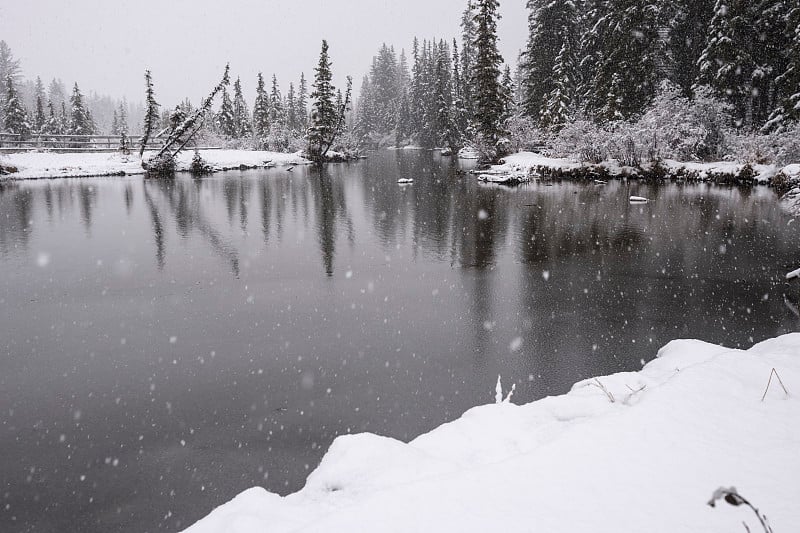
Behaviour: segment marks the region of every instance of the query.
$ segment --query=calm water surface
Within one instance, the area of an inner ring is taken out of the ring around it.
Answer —
[[[258,484],[283,494],[299,489],[336,434],[371,431],[407,440],[492,399],[498,374],[517,385],[514,401],[525,402],[565,391],[583,377],[637,369],[671,338],[694,337],[738,348],[798,328],[797,291],[782,282],[785,272],[798,266],[798,227],[779,211],[771,190],[614,182],[602,187],[576,183],[533,184],[513,189],[485,186],[459,174],[457,163],[428,154],[383,152],[359,163],[325,168],[232,172],[198,180],[181,176],[173,182],[129,178],[63,180],[2,184],[0,195],[0,531],[144,532],[181,530],[242,490]],[[649,205],[629,205],[630,194],[650,197]],[[397,177],[414,177],[414,186],[398,186]]]

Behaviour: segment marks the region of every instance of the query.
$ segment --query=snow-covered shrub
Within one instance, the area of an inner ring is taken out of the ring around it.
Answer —
[[[654,100],[644,113],[630,128],[630,137],[641,145],[639,151],[644,160],[654,160],[660,158],[674,159],[682,161],[710,160],[719,159],[723,153],[728,125],[730,121],[730,106],[714,97],[708,88],[700,87],[692,100],[681,95],[679,87],[665,81]]]
[[[191,174],[199,176],[210,173],[212,169],[211,165],[201,156],[198,150],[195,150],[190,167]]]
[[[510,148],[513,152],[528,151],[533,151],[541,147],[545,135],[543,131],[536,126],[536,122],[531,118],[518,113],[512,116],[506,123],[506,128],[508,132],[508,138],[510,142]]]
[[[166,153],[154,156],[147,161],[143,161],[142,165],[146,172],[146,177],[173,177],[176,169],[176,162],[174,157],[169,153]]]
[[[600,163],[608,157],[608,143],[611,134],[608,130],[589,120],[580,118],[564,126],[549,143],[552,155],[558,157],[567,157],[581,162]]]
[[[800,163],[800,124],[796,124],[791,128],[784,129],[783,131],[769,134],[761,134],[753,133],[734,135],[730,137],[728,144],[728,159],[759,164],[773,164],[784,165],[796,163]]]

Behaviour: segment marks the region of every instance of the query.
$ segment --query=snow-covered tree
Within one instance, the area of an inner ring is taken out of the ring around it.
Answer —
[[[269,118],[269,96],[265,88],[265,84],[263,74],[259,72],[256,90],[256,97],[253,110],[253,133],[259,142],[268,136],[270,123]]]
[[[529,10],[528,25],[529,34],[526,48],[522,56],[522,84],[525,96],[523,103],[525,113],[537,122],[546,126],[561,123],[561,119],[553,120],[555,110],[563,105],[568,108],[575,107],[576,85],[578,81],[576,57],[577,8],[573,0],[556,1],[548,0],[529,0],[527,5]]]
[[[90,113],[84,102],[84,98],[80,91],[77,83],[75,83],[73,89],[72,95],[70,98],[71,109],[70,120],[70,134],[77,135],[92,135],[96,131],[94,123]]]
[[[323,39],[318,65],[315,69],[314,89],[310,96],[312,100],[312,108],[311,121],[307,137],[309,155],[314,159],[321,159],[328,146],[328,141],[335,131],[338,115],[334,103],[334,89],[332,82],[331,62],[328,56],[328,42]]]
[[[786,12],[784,33],[792,37],[784,52],[787,62],[782,72],[779,72],[775,80],[776,104],[770,115],[769,119],[764,127],[764,131],[776,131],[781,132],[788,131],[794,123],[800,122],[800,5],[796,5]]]
[[[662,76],[657,67],[663,60],[663,42],[659,36],[661,10],[655,3],[638,0],[608,0],[603,13],[592,28],[598,46],[593,59],[595,65],[593,77],[589,80],[591,88],[589,107],[599,118],[610,120],[626,119],[642,111],[650,102],[656,91]]]
[[[235,137],[242,138],[249,136],[252,132],[252,128],[250,122],[250,117],[248,108],[242,92],[240,79],[237,77],[234,86],[233,116],[235,133]]]
[[[13,76],[7,75],[5,79],[5,98],[3,108],[4,128],[7,132],[21,135],[24,140],[31,132],[31,125],[26,111],[20,99],[14,84]]]
[[[12,78],[12,83],[16,86],[19,82],[21,78],[20,60],[14,58],[12,51],[5,41],[0,40],[0,123],[3,123],[5,104],[7,99],[6,86],[6,81],[9,76]]]
[[[493,147],[499,138],[501,129],[501,120],[503,111],[500,84],[500,66],[503,61],[497,47],[497,21],[499,17],[498,10],[499,4],[498,0],[477,0],[474,18],[476,28],[475,47],[475,62],[471,78],[471,82],[475,92],[475,120],[477,132],[481,137],[483,142]]]
[[[222,101],[219,113],[217,115],[217,125],[220,133],[229,138],[235,138],[237,134],[235,122],[233,105],[226,87],[222,89]]]
[[[308,103],[307,99],[308,95],[307,83],[303,72],[301,75],[299,82],[297,98],[297,103],[298,123],[300,131],[305,131],[308,126]]]
[[[757,68],[752,52],[754,44],[753,31],[755,20],[750,0],[716,0],[707,43],[699,60],[699,75],[697,84],[709,86],[733,105],[735,118],[739,126],[751,125],[754,99],[753,83]]]
[[[149,140],[155,132],[159,119],[159,109],[160,105],[155,99],[151,73],[149,70],[145,70],[146,96],[146,110],[143,122],[143,133],[140,146],[140,158],[143,157],[144,151]]]

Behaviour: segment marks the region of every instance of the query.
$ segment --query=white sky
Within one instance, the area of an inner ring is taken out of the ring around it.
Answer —
[[[46,84],[54,77],[61,78],[69,88],[76,80],[83,91],[142,101],[144,69],[150,68],[153,73],[157,99],[164,105],[173,105],[187,95],[195,101],[206,94],[219,78],[226,62],[230,60],[233,78],[241,76],[247,99],[252,100],[257,72],[262,71],[269,82],[274,71],[285,95],[290,80],[296,83],[302,71],[311,84],[322,38],[328,39],[336,83],[343,87],[345,74],[353,75],[355,91],[382,42],[409,50],[413,37],[459,37],[459,21],[467,0],[259,0],[221,0],[215,1],[165,0],[0,0],[0,39],[5,40],[22,64],[24,77],[33,79],[39,74]],[[519,50],[524,46],[527,26],[525,0],[501,0],[500,51],[513,68]]]

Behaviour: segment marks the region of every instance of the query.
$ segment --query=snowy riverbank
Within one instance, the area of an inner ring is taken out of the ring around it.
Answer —
[[[1,177],[8,179],[28,179],[127,175],[145,174],[137,154],[127,156],[117,153],[65,153],[43,152],[20,152],[0,156],[0,163],[6,167],[15,167],[18,171]],[[310,162],[298,153],[292,154],[263,151],[233,150],[200,150],[201,156],[216,170],[226,170],[242,168],[262,168],[266,167],[305,164]],[[194,152],[188,149],[179,155],[177,165],[178,171],[185,171],[189,169]],[[151,154],[146,151],[145,160]]]
[[[492,166],[492,171],[500,173],[521,173],[537,177],[544,174],[551,175],[561,172],[566,173],[577,171],[594,172],[609,176],[635,176],[641,172],[651,170],[651,166],[645,165],[642,169],[622,166],[615,161],[608,161],[594,165],[578,163],[564,158],[553,158],[530,152],[521,152],[504,157],[504,164]],[[704,163],[694,162],[683,162],[666,159],[661,163],[668,176],[705,181],[716,181],[731,176],[739,176],[746,165],[742,163],[725,161]],[[750,165],[755,181],[759,183],[767,183],[781,171],[788,177],[800,178],[800,164],[782,166],[763,164]]]
[[[185,531],[192,533],[243,533],[271,531],[503,531],[592,532],[642,531],[671,533],[740,531],[745,520],[753,532],[762,531],[750,509],[719,504],[713,509],[706,504],[715,488],[733,486],[767,515],[776,532],[791,531],[800,522],[797,483],[800,472],[800,398],[785,394],[774,375],[763,402],[762,397],[773,367],[791,394],[800,391],[800,332],[763,342],[744,352],[692,340],[671,341],[640,371],[578,382],[567,395],[547,398],[522,406],[505,403],[474,408],[452,423],[446,424],[406,444],[368,433],[338,437],[301,491],[283,498],[256,487],[244,492]]]

